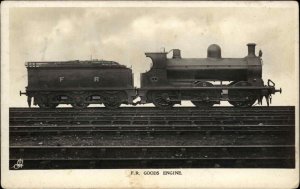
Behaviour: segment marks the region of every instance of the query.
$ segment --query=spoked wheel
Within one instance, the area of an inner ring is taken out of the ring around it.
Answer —
[[[232,105],[236,107],[250,107],[254,104],[257,99],[257,97],[251,91],[247,90],[229,90],[228,97],[229,95],[229,99],[239,99],[235,101],[233,100],[229,100],[228,102]],[[235,83],[231,86],[236,87],[242,87],[251,86],[251,83],[245,81],[242,81]]]
[[[155,106],[160,108],[163,109],[167,109],[173,107],[175,103],[171,101],[170,100],[169,96],[167,92],[153,92],[152,95],[152,101]]]
[[[57,107],[58,105],[59,104],[55,104],[43,103],[38,103],[38,106],[41,108],[47,108],[48,110],[48,108],[52,109]]]
[[[55,108],[60,104],[54,103],[56,104],[50,104],[49,107],[51,108]]]
[[[109,108],[110,109],[115,109],[120,107],[121,103],[122,102],[115,102],[111,101],[113,102],[107,102],[103,103],[105,107]]]
[[[201,108],[208,108],[213,106],[215,104],[212,102],[198,101],[191,101],[196,107]]]
[[[38,103],[38,106],[41,108],[50,108],[50,105],[46,103]]]
[[[76,109],[80,109],[85,108],[90,104],[86,103],[86,94],[83,92],[73,92],[75,93],[71,95],[71,98],[73,102],[71,104],[72,107]]]
[[[190,101],[197,107],[200,108],[206,108],[211,107],[216,103],[212,101],[210,101],[213,97],[213,99],[218,98],[218,94],[213,90],[200,90],[202,91],[197,91],[195,94],[195,98],[198,99],[197,101],[193,100]],[[201,82],[197,82],[193,85],[195,85],[195,87],[199,87],[201,89],[203,87],[213,87],[215,86],[211,83],[203,81],[199,81]]]
[[[119,92],[115,92],[111,91],[113,92],[106,92],[103,104],[104,104],[104,106],[110,109],[114,109],[118,108],[122,104],[121,99],[119,96]]]
[[[37,105],[41,108],[49,109],[49,108],[53,109],[51,108],[55,108],[59,105],[56,103],[51,103],[51,95],[47,94],[40,94],[39,96],[35,97],[37,102]]]

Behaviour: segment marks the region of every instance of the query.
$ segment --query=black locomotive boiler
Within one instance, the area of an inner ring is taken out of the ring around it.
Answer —
[[[55,62],[27,62],[26,64],[28,75],[28,85],[25,93],[20,92],[20,95],[26,94],[29,107],[31,106],[31,102],[33,98],[33,104],[43,108],[54,108],[60,104],[70,104],[75,108],[84,108],[91,104],[103,104],[109,108],[116,108],[123,104],[132,104],[134,99],[136,98],[136,92],[134,85],[132,70],[129,68],[116,62],[100,60],[82,61],[78,61]]]
[[[262,52],[260,51],[257,57],[255,53],[255,44],[251,42],[248,46],[248,55],[243,58],[222,58],[221,53],[221,48],[215,44],[210,45],[207,50],[207,58],[182,58],[180,49],[173,49],[173,58],[167,58],[167,52],[144,53],[152,59],[153,65],[149,71],[141,74],[141,87],[139,90],[139,95],[141,98],[141,103],[152,103],[156,106],[162,108],[167,108],[171,107],[175,104],[180,104],[182,100],[190,100],[196,107],[209,107],[220,103],[220,101],[227,101],[235,107],[251,107],[257,100],[260,105],[264,96],[268,105],[271,101],[271,95],[277,92],[281,93],[281,89],[277,90],[274,83],[269,79],[266,86],[262,78]]]

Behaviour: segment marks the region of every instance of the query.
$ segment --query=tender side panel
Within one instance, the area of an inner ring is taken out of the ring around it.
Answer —
[[[108,69],[86,68],[32,68],[28,68],[28,90],[57,90],[79,89],[84,90],[88,88],[98,89],[105,88],[133,88],[132,73],[131,69]]]

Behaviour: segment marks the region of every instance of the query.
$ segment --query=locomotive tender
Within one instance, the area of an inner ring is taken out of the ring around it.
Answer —
[[[25,93],[20,92],[20,94],[26,94],[29,107],[30,107],[32,98],[34,99],[33,104],[43,108],[54,108],[59,104],[70,104],[75,108],[84,108],[91,104],[103,104],[109,108],[114,108],[119,107],[122,103],[127,104],[132,104],[135,97],[136,99],[136,91],[134,87],[132,70],[123,65],[118,64],[117,62],[100,60],[82,61],[57,62],[27,62],[26,65],[28,73],[28,85]]]
[[[19,92],[28,96],[28,105],[30,106],[32,97],[34,100],[34,105],[38,105],[43,108],[54,108],[59,104],[70,104],[76,108],[82,108],[86,107],[90,104],[103,104],[109,108],[116,108],[123,104],[130,104],[134,105],[138,104],[153,103],[156,107],[163,108],[169,108],[176,104],[180,104],[182,100],[189,100],[197,107],[210,107],[223,101],[227,101],[235,107],[251,107],[256,101],[262,105],[262,100],[265,96],[268,106],[271,101],[271,95],[277,92],[281,93],[281,89],[275,89],[275,84],[270,79],[265,86],[262,77],[262,52],[260,51],[257,57],[255,53],[255,44],[251,42],[248,46],[248,55],[243,58],[222,58],[221,53],[221,49],[216,43],[209,46],[207,52],[207,58],[182,58],[180,49],[173,49],[173,58],[167,58],[168,52],[159,52],[145,53],[146,56],[152,59],[153,65],[149,71],[141,74],[141,86],[138,90],[134,88],[132,70],[115,62],[109,61],[81,61],[59,62],[28,62],[26,65],[28,72],[28,85],[25,93]],[[135,104],[133,100],[139,96],[141,100]]]

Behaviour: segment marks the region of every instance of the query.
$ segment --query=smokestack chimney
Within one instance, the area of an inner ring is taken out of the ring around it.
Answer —
[[[173,49],[173,57],[171,58],[176,59],[177,58],[181,58],[181,51],[178,49]]]
[[[247,43],[248,49],[248,57],[255,57],[256,56],[255,53],[255,48],[256,44],[254,43],[249,43],[248,45]]]

